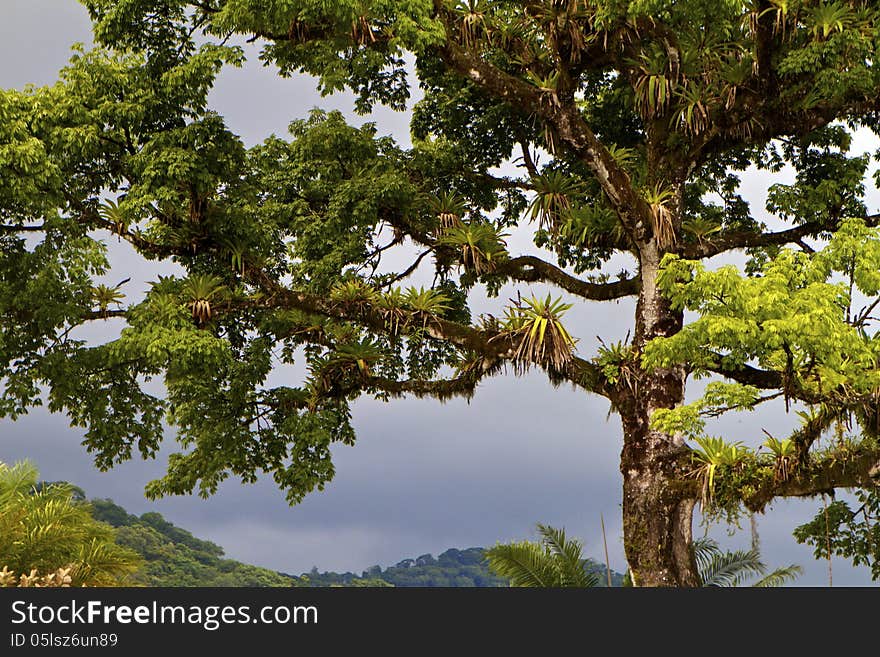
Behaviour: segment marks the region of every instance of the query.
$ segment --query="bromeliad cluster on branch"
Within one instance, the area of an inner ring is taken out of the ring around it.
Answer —
[[[866,205],[865,180],[873,156],[857,152],[855,130],[878,131],[880,14],[874,3],[861,0],[472,0],[293,0],[82,0],[94,22],[95,49],[78,49],[54,86],[0,93],[0,382],[0,414],[15,417],[46,398],[51,409],[68,413],[101,467],[157,451],[170,421],[182,447],[148,494],[212,493],[228,475],[248,481],[269,472],[293,503],[333,478],[332,445],[354,441],[348,404],[358,396],[470,397],[483,380],[506,370],[542,369],[552,381],[607,397],[622,423],[623,542],[634,582],[641,585],[695,585],[699,582],[690,529],[695,506],[760,509],[777,497],[875,485],[880,389],[875,312],[880,291],[878,218]],[[289,133],[247,148],[209,106],[209,92],[222,66],[242,64],[243,50],[229,44],[234,34],[260,44],[262,60],[284,75],[312,74],[323,92],[351,90],[359,113],[381,104],[403,111],[416,80],[424,92],[411,111],[411,147],[404,148],[368,123],[353,128],[338,111],[291,118]],[[744,449],[765,439],[760,429],[724,441],[707,433],[714,417],[767,404],[812,413],[788,435],[766,440],[767,454]],[[570,307],[623,300],[634,313],[626,342],[602,341],[591,359],[583,328],[561,318]],[[186,274],[153,281],[143,297],[98,283],[114,263],[119,240],[145,260],[175,262]],[[795,180],[769,187],[765,215],[744,199],[740,174],[752,166],[772,175],[788,166]],[[492,299],[510,288],[517,299],[503,319],[473,313],[468,300],[478,286]],[[116,340],[86,343],[72,329],[111,317],[125,322]],[[306,379],[280,386],[270,374],[291,363],[305,363]],[[686,381],[703,376],[717,377],[693,403],[684,404]],[[704,260],[734,252],[746,255],[744,271]],[[167,394],[157,398],[142,383],[162,377]]]

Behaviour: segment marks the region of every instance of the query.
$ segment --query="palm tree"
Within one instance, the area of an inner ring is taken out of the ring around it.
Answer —
[[[58,578],[73,586],[115,586],[127,584],[129,576],[141,566],[141,559],[136,553],[115,543],[115,531],[111,526],[94,519],[87,504],[74,499],[73,490],[69,485],[56,483],[38,486],[38,470],[26,461],[10,466],[0,462],[0,574],[5,586],[49,577],[62,571]]]
[[[585,570],[586,559],[582,555],[582,542],[566,539],[564,531],[538,524],[542,542],[524,541],[497,545],[486,550],[489,567],[496,575],[508,578],[512,587],[596,587],[599,581],[596,575]],[[802,573],[802,567],[795,565],[779,568],[768,574],[757,547],[746,551],[723,551],[713,539],[703,537],[693,542],[700,580],[703,587],[734,587],[742,585],[752,576],[761,576],[751,587],[775,587],[784,585]]]
[[[582,556],[582,543],[573,539],[567,539],[564,531],[538,523],[537,528],[543,539],[540,543],[528,541],[500,544],[486,550],[485,554],[488,560],[490,569],[497,575],[508,578],[512,587],[592,587],[598,585],[598,577],[584,569],[586,561]]]

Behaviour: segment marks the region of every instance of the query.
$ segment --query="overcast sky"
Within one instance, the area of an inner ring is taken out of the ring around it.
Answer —
[[[482,384],[471,401],[403,400],[388,405],[370,400],[358,400],[352,409],[359,438],[355,446],[335,448],[336,478],[323,490],[291,509],[269,478],[245,487],[230,479],[213,498],[179,497],[152,502],[143,497],[144,484],[163,473],[167,450],[155,461],[132,461],[105,473],[97,472],[81,443],[83,432],[69,428],[66,418],[37,410],[15,422],[0,419],[0,460],[8,462],[30,457],[47,480],[67,480],[82,486],[90,497],[110,497],[135,514],[156,509],[173,522],[223,546],[229,557],[294,574],[311,569],[360,571],[374,564],[389,566],[406,557],[534,537],[536,521],[566,528],[568,533],[584,540],[586,555],[603,560],[600,516],[604,516],[612,567],[621,572],[626,569],[621,540],[621,477],[617,467],[622,440],[618,418],[608,415],[607,401],[563,388],[554,389],[541,374],[522,378],[500,377]],[[253,59],[242,69],[224,71],[212,95],[212,105],[249,146],[274,133],[284,135],[288,123],[314,107],[342,109],[353,122],[376,121],[380,131],[408,143],[408,116],[380,109],[367,118],[354,115],[348,94],[320,99],[310,78],[281,79]],[[90,26],[85,10],[74,0],[1,0],[0,11],[0,88],[52,83],[75,41],[89,42]],[[821,500],[779,502],[758,519],[764,561],[772,567],[796,563],[806,570],[797,585],[823,586],[828,582],[828,562],[813,560],[811,549],[795,543],[790,532],[821,508]],[[569,314],[572,332],[581,338],[582,354],[592,355],[599,334],[607,341],[622,338],[632,320],[633,303],[626,301],[614,304],[581,304]],[[795,420],[775,408],[730,418],[719,425],[731,438],[759,444],[762,428],[784,436]],[[872,586],[869,570],[835,558],[833,565],[834,585]],[[133,275],[133,283],[152,278],[156,270],[130,260],[110,242],[117,260],[113,274]],[[726,546],[746,549],[749,543],[748,522],[730,536],[726,527],[713,526],[709,532]],[[760,208],[768,182],[749,176],[749,198]],[[97,339],[119,329],[111,324],[93,330]],[[526,247],[515,239],[510,249]],[[877,146],[864,140],[862,150]],[[878,210],[876,193],[870,211]],[[703,532],[696,520],[695,535]]]

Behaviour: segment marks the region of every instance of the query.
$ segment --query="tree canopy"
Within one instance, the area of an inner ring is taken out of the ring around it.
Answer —
[[[880,290],[880,233],[865,198],[871,155],[852,151],[855,131],[877,134],[880,105],[880,8],[874,0],[545,0],[533,2],[430,0],[84,0],[94,23],[96,49],[78,49],[54,86],[0,92],[0,378],[0,414],[14,418],[40,402],[69,415],[101,469],[158,450],[166,422],[174,426],[181,449],[147,494],[213,493],[230,474],[247,482],[269,472],[293,504],[332,479],[331,444],[354,442],[349,403],[359,396],[469,396],[487,376],[538,369],[557,383],[607,397],[623,423],[623,515],[625,552],[636,585],[698,585],[690,524],[695,506],[728,514],[762,510],[776,497],[820,494],[844,486],[873,490],[878,473],[878,347],[873,315]],[[237,37],[261,43],[261,59],[284,76],[314,74],[322,91],[353,90],[360,113],[380,104],[403,110],[415,83],[424,91],[411,116],[412,148],[404,148],[369,125],[350,127],[337,112],[291,118],[290,133],[247,149],[206,101],[220,68],[242,63]],[[769,436],[765,454],[709,434],[712,417],[776,401],[803,413],[789,436]],[[630,338],[592,350],[582,347],[590,328],[565,325],[568,305],[625,299],[636,300]],[[126,243],[140,259],[176,262],[186,275],[159,277],[141,299],[98,281],[108,270],[107,238]],[[510,302],[502,316],[473,313],[469,293],[533,282],[554,291]],[[742,174],[751,168],[774,178],[763,212],[743,198]],[[97,344],[82,337],[81,326],[121,318],[119,336]],[[266,383],[273,369],[304,361],[309,376],[282,386]],[[533,251],[511,253],[507,241],[516,230],[532,233]],[[713,377],[696,401],[685,404],[685,381]],[[406,267],[390,267],[386,256],[405,248],[414,254]],[[432,271],[433,285],[417,288],[406,281],[416,271]],[[737,252],[746,258],[742,269],[709,260]]]

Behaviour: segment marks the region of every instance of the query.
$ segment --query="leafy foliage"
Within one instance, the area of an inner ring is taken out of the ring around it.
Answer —
[[[850,559],[855,566],[864,565],[869,567],[874,580],[880,579],[880,525],[877,521],[880,516],[880,497],[875,490],[855,491],[855,497],[860,506],[854,510],[845,500],[835,500],[817,513],[813,520],[796,528],[794,534],[797,542],[814,547],[814,554],[817,559],[826,559],[831,554]]]
[[[3,565],[1,576],[8,586],[116,586],[129,585],[135,581],[132,576],[141,564],[139,556],[133,551],[114,543],[115,534],[111,526],[94,519],[87,504],[75,500],[72,489],[63,483],[38,486],[38,472],[30,462],[21,462],[11,466],[0,462],[0,561]]]

